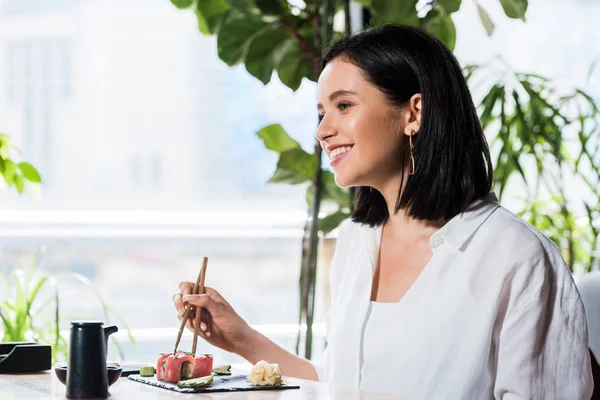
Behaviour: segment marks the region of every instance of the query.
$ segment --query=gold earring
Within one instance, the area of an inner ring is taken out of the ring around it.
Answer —
[[[411,131],[409,138],[409,158],[410,156],[409,165],[409,169],[408,174],[410,175],[414,175],[415,173],[415,161],[414,157],[413,148],[412,137],[415,132],[416,131],[412,130]]]

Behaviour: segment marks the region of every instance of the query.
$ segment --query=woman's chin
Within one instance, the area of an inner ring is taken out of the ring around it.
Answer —
[[[348,188],[353,186],[357,186],[354,183],[354,179],[348,179],[348,177],[340,176],[337,174],[335,174],[335,182],[339,187],[344,188]]]

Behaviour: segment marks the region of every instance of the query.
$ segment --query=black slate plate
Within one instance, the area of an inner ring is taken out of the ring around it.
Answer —
[[[218,392],[250,391],[257,390],[274,390],[299,389],[299,386],[286,384],[275,386],[252,386],[245,375],[214,376],[212,383],[202,388],[180,388],[175,384],[158,380],[154,377],[142,377],[138,375],[129,375],[128,379],[138,382],[182,393],[195,393]]]

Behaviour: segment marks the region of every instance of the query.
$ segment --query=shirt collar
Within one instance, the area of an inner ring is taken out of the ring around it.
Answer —
[[[435,242],[440,240],[440,235],[442,240],[446,241],[457,250],[464,251],[469,241],[479,228],[487,219],[500,205],[495,192],[491,192],[483,198],[474,201],[461,213],[451,219],[430,238],[430,246],[434,247]]]
[[[474,201],[461,213],[455,216],[431,236],[429,243],[432,250],[435,251],[440,241],[446,242],[455,249],[461,251],[465,250],[469,240],[490,215],[500,206],[495,192],[491,192],[483,198]],[[372,266],[376,265],[378,256],[382,230],[382,226],[367,230],[369,233],[363,242],[367,249],[367,253]]]

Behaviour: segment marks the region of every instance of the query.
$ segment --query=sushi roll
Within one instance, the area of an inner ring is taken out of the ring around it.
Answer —
[[[166,359],[165,369],[165,373],[163,379],[168,382],[176,383],[181,380],[191,379],[194,366],[194,357],[188,354],[182,353],[178,353],[175,355],[169,355]]]
[[[156,379],[160,380],[164,380],[166,363],[166,359],[170,356],[174,354],[172,353],[161,353],[157,361],[156,370]]]
[[[192,378],[198,378],[207,376],[212,375],[213,361],[213,356],[209,354],[202,354],[195,357],[194,367],[193,369]]]

